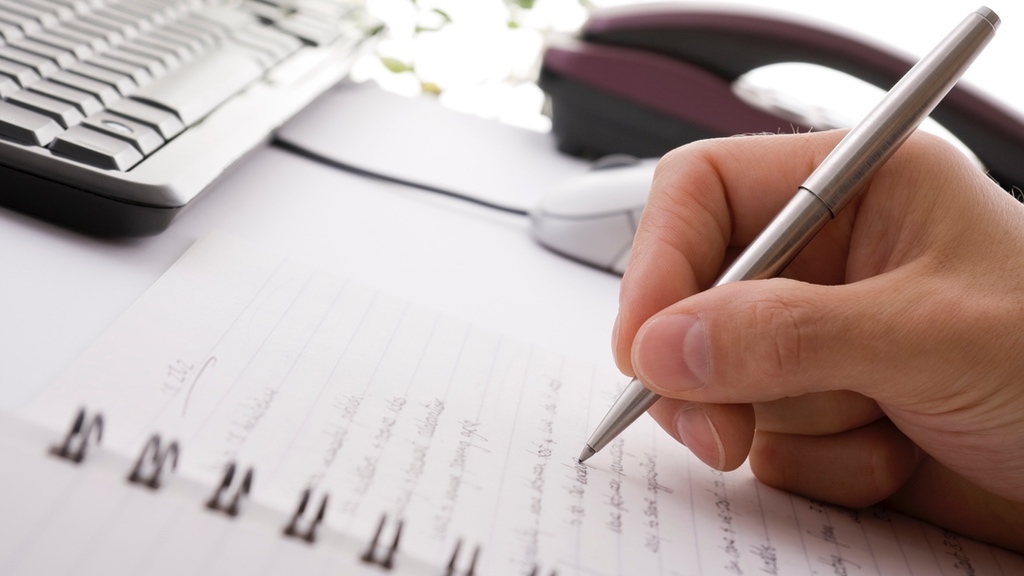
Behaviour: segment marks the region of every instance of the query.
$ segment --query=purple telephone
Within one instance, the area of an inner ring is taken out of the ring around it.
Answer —
[[[774,63],[803,62],[828,66],[888,90],[914,63],[878,47],[847,36],[779,18],[672,4],[652,4],[608,9],[593,13],[577,38],[553,42],[544,54],[540,83],[551,101],[552,129],[561,151],[592,158],[619,152],[641,157],[659,156],[673,148],[693,140],[753,132],[791,132],[794,123],[746,103],[733,92],[732,83],[744,73]],[[955,86],[931,116],[969,147],[1004,188],[1024,187],[1024,117],[965,87]]]

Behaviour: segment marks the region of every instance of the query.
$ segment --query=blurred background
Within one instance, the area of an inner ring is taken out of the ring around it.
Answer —
[[[380,39],[373,52],[361,60],[351,74],[356,81],[376,81],[386,90],[410,96],[430,95],[449,108],[538,131],[549,131],[550,121],[543,113],[544,95],[535,83],[545,44],[553,34],[572,34],[581,27],[592,10],[633,3],[637,0],[365,0],[365,8]],[[699,6],[723,6],[790,18],[839,31],[893,50],[913,61],[921,57],[979,4],[973,1],[949,0],[931,3],[901,0],[860,0],[856,2],[823,2],[819,0],[774,0],[770,2],[699,2]],[[745,86],[779,93],[811,105],[826,106],[838,118],[856,122],[881,96],[882,90],[839,73],[805,64],[779,65],[754,71],[741,80]],[[994,40],[962,80],[1020,113],[1024,110],[1020,60],[1024,53],[1024,4],[1018,0],[994,0],[988,4],[1004,21]]]

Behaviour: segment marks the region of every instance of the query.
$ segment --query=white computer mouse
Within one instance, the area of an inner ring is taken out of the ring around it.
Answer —
[[[648,196],[657,160],[614,157],[598,160],[593,169],[565,180],[545,194],[531,213],[533,237],[542,245],[561,255],[620,275],[624,273],[637,227]]]

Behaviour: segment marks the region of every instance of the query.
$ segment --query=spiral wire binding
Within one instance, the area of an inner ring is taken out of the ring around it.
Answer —
[[[103,426],[102,414],[96,414],[87,420],[87,414],[85,408],[80,408],[62,444],[51,447],[50,453],[58,457],[69,460],[77,464],[84,460],[90,438],[95,430],[95,441],[98,445],[102,438]]]
[[[377,553],[378,543],[388,516],[385,513],[381,518],[376,531],[367,549],[360,559],[365,563],[377,565],[389,571],[394,566],[394,557],[397,551],[403,526],[403,522],[399,519],[392,542],[384,551],[383,557],[378,558]]]
[[[159,489],[161,476],[165,465],[170,457],[170,468],[175,470],[179,453],[179,448],[176,441],[171,442],[161,451],[161,437],[157,434],[153,434],[143,448],[128,478],[128,482],[139,484],[154,490]],[[143,467],[148,465],[149,469],[149,476],[144,475]]]
[[[315,541],[315,535],[317,526],[322,522],[325,516],[328,499],[327,493],[322,496],[318,510],[313,518],[312,518],[304,531],[299,529],[298,525],[303,516],[311,498],[311,488],[306,488],[303,492],[297,507],[289,522],[284,529],[283,532],[286,536],[298,538],[311,543]]]
[[[226,495],[233,482],[236,469],[236,462],[230,462],[227,467],[220,483],[211,497],[205,504],[208,509],[222,512],[231,517],[237,516],[240,508],[241,499],[250,493],[254,472],[252,467],[248,468],[233,495],[228,502],[222,502],[222,495]]]
[[[154,490],[158,489],[166,465],[175,470],[180,452],[179,444],[173,440],[162,449],[160,434],[153,434],[145,444],[128,478],[129,482],[143,485]],[[95,435],[97,445],[102,438],[103,420],[101,413],[89,417],[83,407],[77,413],[63,442],[50,448],[49,453],[79,464],[84,460],[89,440]],[[239,514],[242,499],[251,493],[254,474],[253,467],[248,467],[231,494],[238,466],[232,461],[226,467],[220,483],[205,504],[206,508],[234,517]],[[313,518],[305,519],[313,496],[311,487],[302,492],[298,505],[282,533],[286,536],[300,539],[310,543],[315,542],[317,528],[325,518],[329,494],[322,495]],[[404,523],[400,518],[397,522],[390,543],[382,544],[381,539],[388,516],[383,514],[370,543],[359,560],[390,571],[394,566]],[[443,576],[476,576],[476,567],[480,553],[480,545],[475,546],[465,569],[460,568],[460,553],[463,543],[460,538],[456,543],[449,561],[443,572]],[[535,565],[529,576],[540,576],[540,567]],[[552,571],[549,576],[557,576],[557,571]],[[305,529],[299,526],[305,521]]]
[[[461,539],[456,542],[455,548],[443,575],[446,576],[475,576],[475,570],[480,550],[479,546],[474,547],[468,568],[464,571],[459,571],[456,565],[462,544]]]

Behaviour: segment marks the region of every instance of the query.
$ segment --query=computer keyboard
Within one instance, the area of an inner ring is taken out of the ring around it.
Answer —
[[[345,76],[363,38],[356,23],[357,0],[0,0],[0,204],[92,234],[108,236],[142,236],[162,232],[179,212],[250,151],[268,139],[276,128]]]

